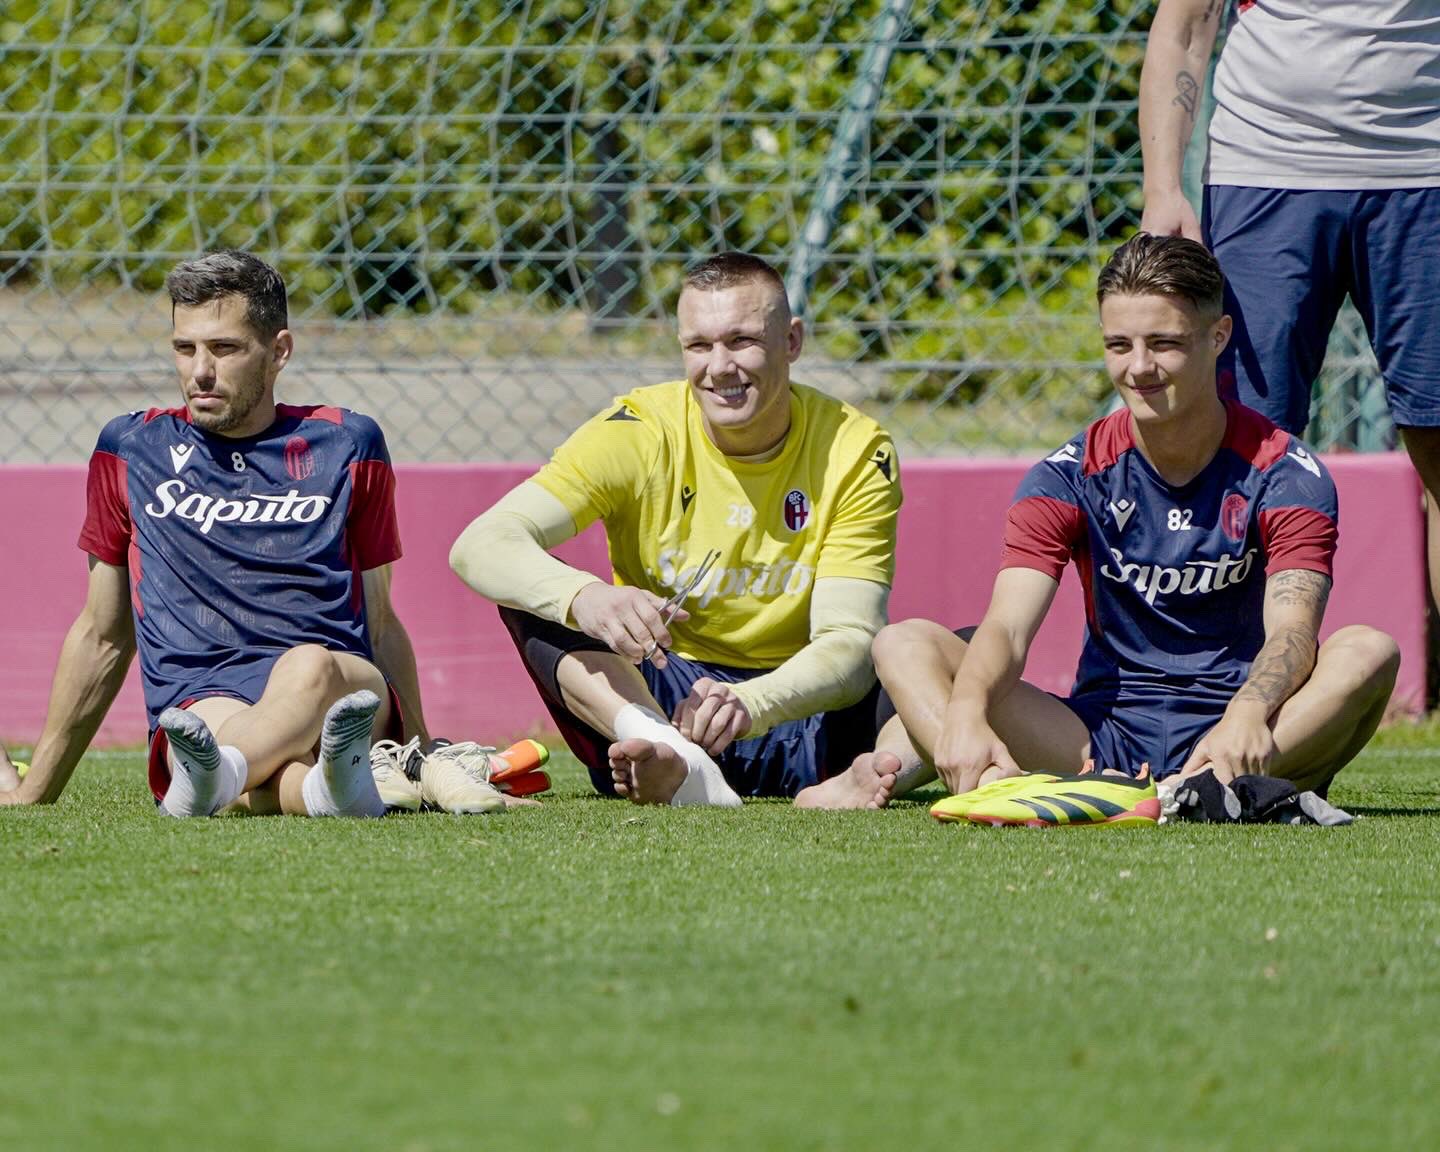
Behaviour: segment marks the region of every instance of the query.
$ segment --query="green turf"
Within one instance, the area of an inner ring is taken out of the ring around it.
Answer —
[[[1237,1149],[1424,1148],[1440,1144],[1440,741],[1428,730],[1389,732],[1338,784],[1332,799],[1366,815],[1350,829],[999,830],[936,825],[916,803],[877,813],[810,813],[759,802],[741,812],[645,811],[592,798],[572,763],[557,771],[557,797],[541,809],[494,817],[408,816],[367,823],[241,818],[185,822],[158,819],[146,801],[138,755],[94,755],[55,809],[0,810],[4,939],[0,947],[0,1148],[695,1149],[1233,1148]]]

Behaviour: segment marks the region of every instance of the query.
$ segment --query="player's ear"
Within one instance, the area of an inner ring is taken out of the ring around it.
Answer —
[[[1212,327],[1212,339],[1214,343],[1214,351],[1217,356],[1227,347],[1231,337],[1233,328],[1233,319],[1228,315],[1222,315]]]
[[[274,336],[272,347],[272,365],[277,372],[285,366],[293,352],[293,337],[289,329],[283,329]]]
[[[791,316],[787,332],[787,360],[792,363],[797,360],[802,350],[804,341],[804,324],[801,318]]]

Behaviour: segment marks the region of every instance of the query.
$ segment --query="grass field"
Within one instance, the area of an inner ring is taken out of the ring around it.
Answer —
[[[880,813],[809,813],[760,802],[739,813],[638,809],[592,798],[573,762],[559,766],[556,797],[543,808],[483,819],[422,815],[365,823],[244,818],[160,821],[147,803],[138,754],[92,755],[57,808],[0,811],[2,878],[0,1147],[8,1149],[743,1149],[1419,1149],[1440,1144],[1440,736],[1423,728],[1390,730],[1341,780],[1331,798],[1365,817],[1347,829],[1185,827],[1104,832],[940,827],[909,802]]]

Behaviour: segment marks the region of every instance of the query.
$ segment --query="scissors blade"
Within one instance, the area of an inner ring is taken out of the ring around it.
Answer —
[[[670,597],[662,604],[660,612],[662,622],[668,625],[683,604],[684,600],[698,587],[721,556],[721,552],[715,548],[707,552],[700,565],[686,582],[674,591]],[[642,660],[649,660],[660,647],[658,641],[654,641],[642,656]]]

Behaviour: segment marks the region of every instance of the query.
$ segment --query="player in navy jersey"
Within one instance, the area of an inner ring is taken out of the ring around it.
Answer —
[[[379,815],[385,810],[370,769],[370,731],[425,735],[413,649],[389,599],[389,565],[401,556],[394,504],[394,480],[382,432],[370,418],[338,408],[276,405],[275,381],[293,351],[284,285],[276,271],[246,252],[218,252],[178,266],[166,280],[174,309],[172,342],[184,407],[125,414],[105,424],[89,464],[86,520],[79,542],[91,559],[86,605],[66,638],[56,670],[47,721],[27,776],[17,789],[0,793],[0,803],[49,802],[58,797],[118,689],[137,649],[152,737],[150,785],[163,810],[175,816],[208,815],[244,796],[253,810],[328,815]]]
[[[1098,293],[1106,366],[1123,405],[1030,469],[1007,516],[1003,556],[990,607],[967,641],[929,620],[908,620],[883,629],[874,646],[878,673],[899,714],[881,735],[881,748],[903,752],[905,734],[913,746],[899,786],[909,788],[938,774],[954,793],[1027,770],[1072,775],[1093,758],[1099,768],[1138,776],[1146,764],[1157,779],[1212,769],[1222,782],[1248,772],[1280,776],[1305,789],[1321,789],[1367,742],[1384,714],[1398,669],[1399,651],[1389,635],[1353,625],[1318,643],[1337,537],[1337,493],[1324,467],[1304,445],[1256,412],[1218,396],[1215,365],[1232,329],[1222,310],[1223,279],[1214,258],[1196,241],[1141,233],[1117,251],[1100,275]],[[1087,631],[1073,692],[1061,700],[1020,680],[1028,649],[1072,560],[1084,589]]]

